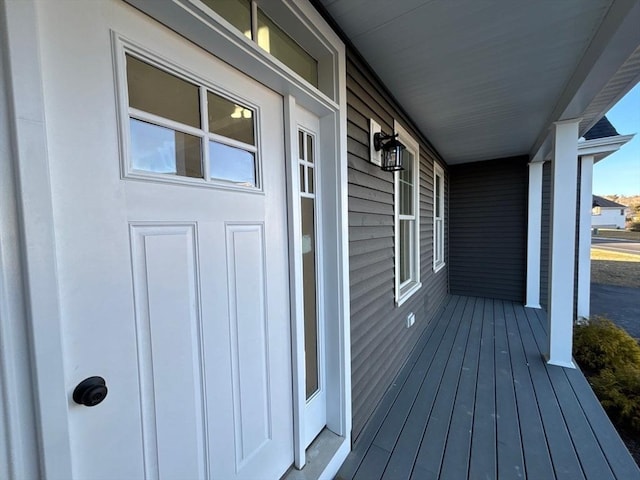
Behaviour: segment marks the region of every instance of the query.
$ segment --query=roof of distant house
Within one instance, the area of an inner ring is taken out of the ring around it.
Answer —
[[[593,202],[592,206],[594,207],[599,206],[597,207],[612,208],[626,208],[626,206],[615,202],[611,200],[595,195],[593,195]]]
[[[589,140],[602,138],[615,136],[619,135],[615,128],[609,121],[606,116],[603,116],[588,132],[584,134],[585,140]]]

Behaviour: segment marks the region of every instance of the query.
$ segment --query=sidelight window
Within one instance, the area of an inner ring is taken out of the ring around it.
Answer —
[[[302,249],[303,303],[304,309],[306,399],[309,400],[321,387],[320,383],[319,358],[319,329],[317,309],[317,263],[316,214],[316,199],[314,183],[315,159],[315,136],[301,128],[298,132],[298,161],[300,176],[300,198]]]

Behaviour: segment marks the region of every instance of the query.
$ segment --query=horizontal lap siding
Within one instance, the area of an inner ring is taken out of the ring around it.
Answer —
[[[393,380],[447,292],[447,269],[443,270],[434,275],[432,266],[433,244],[433,163],[435,155],[424,142],[420,141],[420,226],[421,274],[422,288],[400,307],[396,307],[394,295],[394,193],[393,175],[369,163],[369,118],[375,119],[386,133],[392,131],[394,118],[399,120],[402,116],[366,67],[349,51],[347,65],[347,106],[350,274],[350,296],[351,316],[353,437],[355,441]],[[416,324],[408,330],[404,324],[408,312],[416,313]]]
[[[548,305],[548,280],[549,268],[550,228],[551,214],[550,216],[551,198],[551,162],[545,162],[543,169],[542,196],[542,210],[541,233],[541,249],[540,256],[541,260],[540,271],[540,304],[546,309]]]
[[[452,294],[485,297],[523,302],[525,289],[527,190],[527,175],[526,158],[518,157],[506,159],[450,166],[451,197],[450,250],[449,260],[450,288]]]

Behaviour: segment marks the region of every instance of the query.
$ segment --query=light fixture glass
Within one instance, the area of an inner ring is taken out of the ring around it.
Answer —
[[[242,112],[243,108],[237,105],[235,105],[234,111],[230,114],[231,118],[238,119],[242,117]]]
[[[382,150],[382,162],[381,169],[384,171],[396,171],[403,170],[402,153],[406,147],[401,142],[397,140],[398,134],[387,135],[381,132],[374,134],[374,147],[376,151]]]

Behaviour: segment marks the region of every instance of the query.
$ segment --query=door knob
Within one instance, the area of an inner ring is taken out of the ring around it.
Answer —
[[[76,386],[73,393],[73,399],[76,403],[90,407],[96,406],[104,400],[108,392],[105,380],[101,377],[97,376],[93,376],[85,379]]]

